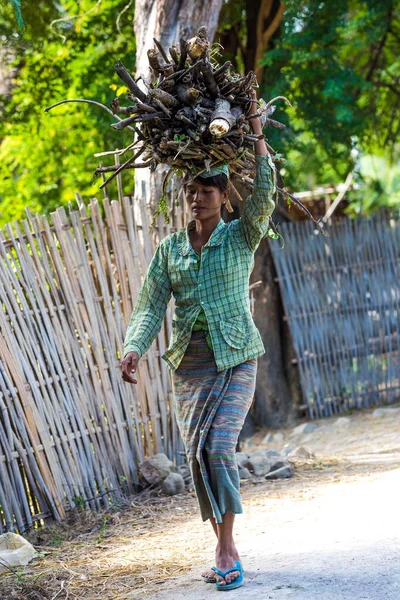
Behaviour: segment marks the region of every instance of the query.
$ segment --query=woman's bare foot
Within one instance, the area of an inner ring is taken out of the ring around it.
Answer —
[[[240,560],[238,553],[234,544],[229,547],[223,547],[218,543],[216,551],[216,567],[221,571],[225,571],[235,566],[235,561]],[[230,583],[240,576],[239,571],[233,571],[227,574],[224,578],[215,573],[215,577],[219,585],[223,586]]]
[[[222,578],[217,576],[215,572],[211,569],[208,569],[202,573],[201,576],[202,578],[218,580],[218,579],[223,581]],[[230,555],[233,559],[233,561],[240,561],[239,555],[235,545],[234,543],[231,549],[230,554]],[[236,571],[228,575],[234,575],[234,579],[235,578],[239,575],[236,575],[237,571]],[[219,569],[223,571],[227,569],[222,569],[217,563],[216,565]],[[230,568],[235,565],[233,564],[231,566],[226,568]],[[227,580],[228,578],[230,576],[227,576]]]
[[[214,571],[211,569],[207,569],[209,570],[204,571],[201,575],[202,578],[209,579],[213,579],[215,580],[216,575]]]

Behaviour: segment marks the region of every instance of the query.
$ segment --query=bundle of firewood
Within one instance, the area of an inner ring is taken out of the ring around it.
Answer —
[[[215,164],[223,162],[229,163],[230,173],[251,185],[254,173],[254,143],[259,137],[252,134],[249,119],[255,116],[261,117],[263,125],[284,126],[270,117],[274,110],[273,102],[266,103],[261,100],[256,115],[247,116],[250,102],[258,102],[252,98],[252,90],[258,87],[255,75],[251,72],[242,77],[234,72],[229,61],[220,66],[210,58],[210,47],[206,28],[202,27],[192,39],[180,41],[180,48],[171,47],[168,54],[159,42],[155,40],[155,48],[148,51],[149,63],[156,82],[150,83],[141,77],[146,91],[140,88],[120,60],[116,66],[116,71],[129,89],[128,97],[133,103],[129,106],[121,106],[118,97],[111,104],[113,113],[128,116],[112,126],[118,130],[135,125],[138,136],[138,150],[121,168],[149,167],[154,171],[159,164],[165,164],[172,168],[199,174],[208,170]],[[270,148],[271,155],[276,153]],[[136,161],[141,155],[141,162]]]
[[[290,104],[286,98],[279,96],[268,102],[255,99],[253,92],[259,86],[254,73],[250,72],[244,76],[237,74],[229,60],[219,66],[207,36],[207,28],[201,27],[193,38],[187,40],[181,39],[179,48],[173,45],[168,51],[154,38],[155,47],[147,52],[153,80],[148,82],[143,75],[135,81],[120,60],[114,68],[129,90],[127,94],[130,105],[122,106],[118,97],[111,102],[111,112],[118,121],[111,126],[118,130],[129,129],[135,132],[135,140],[118,155],[132,152],[131,156],[120,165],[102,166],[96,169],[96,174],[113,172],[99,187],[104,187],[122,170],[149,167],[153,172],[159,164],[168,166],[163,188],[165,192],[170,175],[177,171],[185,171],[198,176],[204,174],[217,164],[225,163],[229,166],[231,185],[236,196],[236,189],[231,181],[236,179],[251,189],[255,174],[254,142],[265,137],[253,134],[250,122],[251,118],[260,117],[263,127],[271,126],[283,129],[283,124],[271,118],[275,109],[274,102],[280,98]],[[281,186],[276,189],[289,203],[293,201],[311,216],[307,209]],[[278,162],[283,160],[266,141],[272,162]],[[249,112],[252,102],[257,103],[257,110]],[[95,155],[99,156],[113,153],[106,152]],[[101,105],[94,100],[88,102]]]

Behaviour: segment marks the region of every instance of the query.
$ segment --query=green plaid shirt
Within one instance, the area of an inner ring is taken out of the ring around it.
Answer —
[[[189,230],[196,225],[192,220],[185,229],[166,236],[158,246],[143,281],[136,304],[129,322],[124,344],[124,356],[131,351],[137,352],[140,357],[147,351],[160,330],[171,294],[175,297],[175,312],[172,323],[172,334],[169,347],[162,357],[173,370],[179,366],[190,340],[193,326],[202,308],[206,317],[218,372],[265,353],[263,342],[251,316],[249,294],[249,279],[254,266],[254,254],[262,238],[267,234],[269,217],[275,208],[273,197],[275,186],[271,177],[272,161],[268,157],[256,155],[256,176],[252,195],[247,198],[242,217],[226,224],[221,218],[206,244],[202,247],[201,256],[196,253],[190,243]]]

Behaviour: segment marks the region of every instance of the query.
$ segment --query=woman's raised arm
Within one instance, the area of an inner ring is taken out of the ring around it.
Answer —
[[[273,195],[275,191],[275,187],[272,175],[273,175],[274,166],[271,158],[268,152],[264,139],[255,142],[256,166],[256,175],[254,180],[253,191],[251,195],[246,199],[244,210],[240,220],[240,230],[245,239],[248,248],[254,253],[262,238],[267,234],[269,225],[269,217],[273,213],[275,206]],[[262,134],[262,128],[260,119],[256,117],[250,120],[253,131],[257,135]],[[254,101],[250,109],[249,114],[254,114],[257,110],[257,105]],[[256,95],[254,91],[252,99],[256,99]]]

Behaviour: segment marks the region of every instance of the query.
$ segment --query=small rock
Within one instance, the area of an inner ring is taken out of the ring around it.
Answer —
[[[237,452],[236,455],[236,461],[239,468],[244,466],[247,463],[248,459],[248,454],[247,454],[243,452]]]
[[[245,439],[241,445],[241,452],[247,453],[249,455],[254,447],[255,445],[254,439],[252,438],[248,438],[250,439]]]
[[[249,458],[257,456],[265,457],[266,456],[266,452],[267,450],[263,448],[259,448],[259,449],[254,451],[250,454],[247,455],[249,461]]]
[[[145,459],[140,464],[140,470],[143,476],[150,485],[155,485],[160,483],[167,478],[174,466],[174,465],[165,454],[160,453]]]
[[[286,466],[290,466],[288,461],[286,457],[282,456],[282,454],[275,450],[268,450],[267,449],[266,454],[270,462],[270,472],[277,470]]]
[[[270,468],[270,464],[269,460],[264,451],[258,451],[251,455],[244,466],[248,468],[250,472],[251,472],[257,477],[265,475],[269,472]]]
[[[300,435],[305,433],[309,433],[317,429],[317,427],[314,423],[308,422],[306,422],[295,427],[292,433],[295,435]]]
[[[180,473],[183,477],[190,475],[190,468],[188,464],[187,463],[183,463],[183,464],[178,465],[176,469],[176,472]]]
[[[170,473],[167,477],[162,484],[162,490],[165,495],[171,496],[185,492],[185,482],[182,476],[178,473]]]
[[[287,456],[288,459],[311,459],[313,455],[309,449],[303,446],[299,446],[289,453]]]
[[[372,414],[377,417],[388,416],[392,416],[400,414],[400,408],[398,407],[382,407],[374,410]]]
[[[252,476],[249,470],[245,467],[239,467],[239,476],[241,480],[250,479]]]
[[[180,474],[183,478],[185,483],[186,490],[188,491],[193,489],[194,488],[193,481],[189,465],[187,464],[181,464],[176,468],[176,472]]]
[[[291,453],[294,449],[295,451],[296,446],[289,444],[285,444],[284,448],[283,446],[282,454],[285,456],[286,456]]]
[[[262,444],[266,444],[271,442],[273,437],[273,434],[270,432],[268,432],[265,436],[262,441]]]
[[[272,436],[272,441],[275,442],[281,442],[284,440],[284,436],[282,432],[275,432]]]
[[[274,479],[287,478],[292,477],[294,473],[290,465],[287,465],[270,472],[265,476],[265,479]]]
[[[276,449],[266,449],[265,452],[266,456],[271,457],[276,457],[276,456],[280,457],[281,455],[281,453]]]
[[[188,464],[182,464],[177,467],[176,472],[180,474],[183,478],[185,482],[186,483],[188,479],[189,481],[191,478],[191,473],[190,468]]]
[[[332,427],[340,429],[340,428],[349,426],[351,423],[351,419],[347,417],[339,417],[333,422]]]

